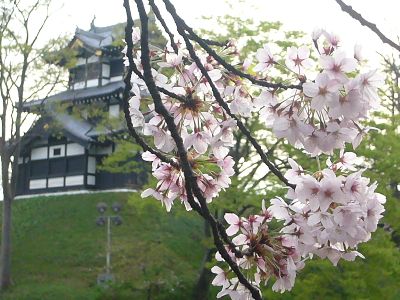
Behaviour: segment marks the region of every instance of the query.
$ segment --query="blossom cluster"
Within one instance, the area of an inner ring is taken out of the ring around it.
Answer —
[[[259,116],[278,138],[285,138],[296,147],[302,148],[314,157],[322,153],[333,154],[334,149],[342,149],[347,141],[357,147],[363,136],[370,128],[363,128],[359,121],[367,116],[369,111],[377,107],[378,100],[377,89],[382,80],[376,71],[359,72],[356,68],[362,61],[358,47],[352,58],[347,56],[339,49],[339,38],[322,30],[313,35],[314,44],[319,57],[318,63],[312,60],[310,48],[305,46],[289,48],[284,62],[270,52],[268,45],[257,51],[256,58],[258,62],[253,69],[261,79],[277,65],[283,64],[288,71],[288,80],[301,80],[302,90],[295,89],[283,90],[261,87],[250,83],[246,80],[227,71],[212,57],[199,51],[199,58],[209,76],[233,114],[244,117]],[[215,99],[210,84],[181,43],[177,43],[178,53],[167,47],[163,49],[154,48],[151,52],[152,74],[157,86],[174,94],[160,93],[164,105],[174,119],[179,133],[188,152],[189,158],[207,201],[211,201],[223,189],[229,187],[233,161],[229,156],[229,149],[234,143],[233,133],[236,129],[236,123]],[[143,80],[134,74],[132,81],[132,91],[134,95],[130,101],[130,109],[133,127],[142,128],[144,135],[152,137],[156,148],[178,163],[175,143],[162,116],[155,111],[154,104],[149,100],[147,88]],[[155,189],[147,190],[142,196],[151,195],[160,200],[169,210],[177,197],[190,209],[186,198],[185,183],[180,169],[161,162],[153,165],[153,175],[160,181]],[[233,42],[220,51],[220,56],[234,56],[238,53]],[[136,67],[140,71],[142,67],[139,59],[141,50],[137,47],[134,51]],[[135,28],[133,36],[136,44],[140,39],[139,30]],[[251,60],[246,60],[242,69],[251,69]],[[148,154],[144,154],[144,160],[149,160]],[[313,81],[307,80],[315,74]]]
[[[298,148],[303,148],[313,156],[321,154],[333,154],[333,150],[343,148],[346,143],[352,143],[355,149],[368,129],[362,127],[358,121],[367,118],[368,112],[378,107],[378,87],[383,84],[383,77],[375,70],[359,71],[363,62],[361,58],[360,49],[357,45],[352,58],[339,48],[340,43],[338,37],[325,31],[320,30],[313,34],[314,45],[318,54],[318,63],[312,62],[310,49],[305,46],[289,48],[285,64],[288,70],[296,75],[303,83],[301,92],[286,91],[281,93],[269,90],[262,91],[254,102],[255,109],[260,111],[260,116],[267,126],[271,127],[276,136],[280,138],[286,138],[290,143]],[[254,70],[265,74],[278,63],[278,58],[272,54],[267,45],[257,51],[256,58],[258,62]],[[323,40],[319,46],[321,38]],[[313,80],[309,80],[310,75]]]
[[[225,232],[230,236],[235,236],[232,241],[245,255],[241,258],[236,258],[234,254],[230,252],[232,257],[254,285],[259,286],[261,282],[267,282],[270,278],[274,278],[273,290],[283,292],[292,288],[294,284],[297,272],[303,268],[306,260],[316,255],[322,258],[327,258],[336,266],[340,258],[351,262],[358,256],[364,257],[356,250],[359,243],[368,241],[375,230],[384,210],[385,197],[375,191],[377,183],[369,184],[369,179],[362,176],[362,171],[354,171],[355,153],[342,153],[337,163],[329,163],[328,167],[313,174],[307,174],[295,161],[290,160],[291,168],[285,175],[290,182],[296,184],[296,188],[289,190],[286,196],[286,200],[278,197],[271,200],[271,204],[267,209],[262,202],[262,213],[258,215],[252,215],[247,218],[241,218],[232,213],[225,214],[225,220],[230,225]],[[252,299],[247,290],[243,288],[231,271],[226,271],[215,265],[211,271],[217,274],[212,284],[223,287],[218,296],[230,295],[232,299]],[[270,224],[273,219],[284,222],[282,228],[277,230]],[[221,260],[220,255],[216,255],[217,260]]]
[[[197,54],[211,81],[207,79],[181,43],[176,43],[177,53],[167,46],[163,50],[152,46],[150,54],[153,78],[160,93],[162,103],[174,121],[199,187],[208,203],[229,186],[234,173],[234,160],[229,155],[230,149],[235,143],[236,122],[231,114],[241,118],[257,117],[279,138],[284,138],[291,144],[312,156],[333,155],[340,149],[339,161],[331,162],[329,158],[325,169],[310,173],[289,158],[291,169],[284,175],[295,188],[290,188],[285,198],[274,198],[267,209],[264,203],[261,214],[244,218],[231,213],[224,215],[228,224],[227,235],[233,237],[233,243],[243,255],[238,257],[227,245],[227,251],[252,284],[257,287],[273,278],[273,291],[283,291],[292,289],[298,271],[304,266],[305,261],[314,255],[329,259],[335,266],[340,259],[353,260],[362,254],[357,252],[357,245],[370,239],[383,212],[384,196],[375,192],[376,183],[371,184],[361,171],[354,168],[356,157],[354,153],[342,151],[349,142],[356,148],[370,128],[362,126],[361,121],[367,117],[369,112],[378,107],[378,89],[383,80],[376,70],[364,70],[364,63],[357,45],[351,57],[342,52],[339,37],[322,30],[313,32],[313,46],[290,47],[285,56],[273,54],[267,44],[255,53],[256,65],[250,57],[242,65],[242,70],[256,75],[252,82],[227,70],[211,56],[199,50]],[[190,211],[185,185],[185,180],[175,142],[164,118],[156,109],[142,76],[132,75],[132,97],[129,102],[132,125],[151,140],[154,148],[169,160],[163,161],[154,153],[144,152],[141,158],[152,163],[152,174],[157,180],[156,187],[144,190],[142,197],[154,196],[169,212],[177,199]],[[232,299],[251,299],[250,293],[239,281],[232,270],[216,266],[211,269],[217,275],[212,284],[223,287],[218,296],[230,295]],[[284,83],[291,84],[298,88],[267,87],[256,83],[271,79],[277,70]],[[238,51],[231,41],[217,52],[219,56],[238,61]],[[135,46],[133,53],[136,69],[141,73],[140,48]],[[229,109],[216,100],[212,85],[216,88]],[[134,27],[133,42],[137,45],[140,40],[140,30]],[[218,252],[216,259],[223,260]]]
[[[152,51],[152,58],[156,68],[152,68],[152,74],[158,87],[165,89],[176,96],[171,96],[166,93],[160,93],[163,104],[174,119],[178,131],[188,152],[188,159],[197,178],[197,182],[207,201],[210,202],[223,189],[228,188],[231,182],[230,177],[234,174],[233,167],[233,159],[228,155],[229,149],[234,143],[233,133],[237,125],[214,100],[210,86],[195,63],[190,60],[185,50],[180,48],[178,55],[166,47],[165,51],[157,48]],[[134,127],[143,129],[143,134],[153,138],[155,148],[168,156],[175,162],[176,166],[160,161],[155,155],[148,152],[143,153],[142,158],[147,161],[153,161],[153,176],[159,181],[155,189],[149,188],[142,193],[143,197],[152,196],[161,201],[169,212],[175,200],[179,198],[188,210],[192,209],[187,200],[184,175],[179,165],[179,159],[176,153],[176,145],[163,117],[155,111],[155,106],[148,99],[148,92],[144,81],[137,76],[133,76],[132,85],[133,96],[130,101],[130,110],[132,122]],[[216,84],[222,84],[223,74],[214,61],[203,55],[201,59],[209,75]],[[140,36],[135,34],[134,42],[139,42]],[[137,67],[140,71],[141,67],[138,59],[136,59]],[[135,51],[135,56],[140,57],[140,51]],[[172,71],[172,75],[168,77],[164,74]]]

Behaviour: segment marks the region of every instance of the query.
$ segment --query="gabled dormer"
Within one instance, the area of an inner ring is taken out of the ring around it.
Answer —
[[[96,27],[92,21],[91,27],[88,31],[77,28],[73,39],[69,44],[69,48],[77,52],[77,58],[76,63],[73,67],[69,69],[69,88],[75,90],[93,87],[103,86],[113,82],[121,81],[123,76],[124,68],[121,51],[122,47],[121,41],[124,27],[123,23],[105,27]]]

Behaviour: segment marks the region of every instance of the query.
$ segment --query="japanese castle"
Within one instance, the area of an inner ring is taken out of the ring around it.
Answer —
[[[48,193],[73,190],[128,188],[134,188],[145,182],[146,174],[124,173],[110,173],[102,170],[98,167],[102,160],[115,151],[118,146],[111,140],[103,137],[113,133],[115,129],[110,129],[105,126],[99,127],[99,119],[87,113],[94,107],[100,108],[103,113],[103,120],[106,116],[111,123],[119,123],[119,132],[126,132],[121,111],[122,92],[124,87],[123,78],[124,69],[121,43],[117,43],[121,38],[125,24],[118,24],[106,27],[96,27],[92,21],[91,29],[87,31],[77,28],[75,34],[68,47],[76,53],[76,63],[69,70],[69,82],[67,90],[40,100],[28,101],[24,107],[26,112],[38,114],[39,118],[31,129],[24,135],[19,160],[19,169],[17,189],[17,195],[23,195],[41,193]],[[138,154],[132,159],[139,159]],[[76,113],[78,107],[80,118]]]

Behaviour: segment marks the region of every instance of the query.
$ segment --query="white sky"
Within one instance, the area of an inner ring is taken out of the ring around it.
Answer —
[[[384,46],[376,36],[367,28],[362,26],[341,10],[334,0],[249,0],[245,1],[231,0],[172,0],[176,7],[179,14],[193,27],[201,27],[214,26],[202,20],[201,16],[213,16],[229,14],[257,20],[280,21],[284,24],[284,29],[291,30],[301,30],[307,33],[318,27],[323,28],[330,32],[334,32],[342,38],[344,44],[351,50],[356,42],[363,45],[366,57],[375,65],[378,61],[377,51],[390,51],[390,46]],[[100,26],[105,26],[125,21],[125,12],[122,6],[122,0],[53,0],[54,6],[59,8],[53,17],[46,33],[50,37],[56,36],[60,33],[67,32],[73,33],[76,26],[87,30],[94,15],[96,16],[95,25]],[[393,40],[397,40],[397,36],[400,32],[400,22],[398,22],[400,7],[400,1],[394,0],[382,0],[378,1],[364,0],[345,0],[346,3],[351,5],[368,20],[377,24],[379,28]],[[131,0],[131,6],[134,17],[137,16],[135,3]],[[230,4],[234,9],[229,8]]]

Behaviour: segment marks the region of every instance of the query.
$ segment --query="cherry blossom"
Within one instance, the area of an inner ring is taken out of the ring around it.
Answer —
[[[358,244],[369,240],[384,212],[383,204],[385,200],[384,196],[375,192],[376,184],[369,185],[369,180],[362,176],[362,171],[351,172],[348,168],[339,168],[334,164],[330,163],[326,169],[316,172],[313,176],[306,174],[301,167],[295,161],[290,160],[291,171],[286,173],[289,179],[295,176],[297,184],[296,189],[288,192],[292,201],[288,205],[284,199],[279,197],[271,199],[269,208],[265,208],[265,200],[262,201],[262,213],[256,216],[252,215],[247,218],[239,218],[236,214],[230,213],[225,214],[225,220],[231,225],[227,230],[228,236],[236,235],[232,240],[246,255],[242,258],[234,258],[239,266],[254,273],[254,281],[249,277],[252,284],[258,287],[262,281],[275,280],[272,289],[278,292],[283,292],[289,290],[293,287],[297,273],[303,268],[307,260],[315,255],[321,258],[330,260],[335,267],[341,259],[353,262],[357,256],[364,258],[362,254],[356,251]],[[232,291],[245,297],[245,293],[231,284],[238,281],[230,279],[228,284],[224,285],[220,295],[231,295]],[[354,155],[340,152],[338,161],[349,163],[357,159]],[[283,227],[277,232],[267,225],[274,218],[283,222]],[[218,269],[216,280],[222,286],[222,271]],[[253,220],[257,220],[256,224],[252,226]]]
[[[325,106],[326,106],[328,101],[330,101],[331,97],[334,95],[338,88],[338,82],[330,79],[326,73],[321,73],[316,76],[315,82],[306,82],[303,86],[303,90],[304,94],[312,99],[311,104],[311,108],[317,111],[322,111]]]
[[[305,46],[302,46],[298,48],[294,47],[290,47],[288,51],[288,55],[286,61],[286,66],[293,71],[299,74],[303,74],[305,70],[306,69],[310,68],[312,64],[310,57],[309,59],[310,52],[309,48]]]
[[[142,192],[142,197],[154,197],[168,212],[179,202],[188,210],[197,209],[189,204],[188,195],[192,196],[195,203],[200,205],[200,200],[186,191],[186,180],[177,146],[183,144],[196,184],[207,203],[217,200],[219,193],[231,186],[231,178],[234,174],[234,159],[228,154],[235,143],[234,134],[238,131],[239,120],[257,118],[272,134],[317,159],[317,167],[306,170],[292,158],[288,158],[289,168],[284,175],[289,183],[286,196],[269,199],[269,207],[263,199],[260,213],[241,217],[232,212],[225,213],[226,234],[231,240],[223,249],[255,288],[272,281],[272,290],[280,293],[293,289],[297,274],[309,260],[316,256],[331,261],[334,266],[342,260],[352,261],[363,255],[357,251],[358,244],[369,241],[384,212],[385,197],[377,192],[377,185],[363,175],[362,159],[352,152],[345,152],[346,145],[351,143],[355,149],[371,128],[361,125],[371,111],[379,107],[378,89],[383,83],[382,76],[375,70],[360,71],[365,62],[361,55],[361,48],[357,45],[351,57],[341,50],[340,37],[320,29],[313,32],[312,39],[315,49],[308,46],[291,47],[284,53],[285,65],[270,50],[267,43],[252,56],[240,62],[237,48],[232,40],[221,51],[221,55],[231,57],[244,72],[255,72],[253,79],[227,70],[211,55],[197,49],[199,60],[210,78],[209,82],[180,42],[176,54],[168,45],[163,49],[154,48],[151,52],[152,76],[160,92],[161,101],[169,115],[158,113],[141,76],[133,74],[131,80],[132,87],[129,110],[133,127],[146,138],[152,150],[142,153],[143,160],[152,163],[151,173],[158,183]],[[216,275],[211,284],[221,287],[218,297],[229,295],[232,299],[252,299],[250,291],[239,281],[235,272],[225,265],[221,254],[216,252],[217,265],[210,270]],[[271,88],[257,84],[258,80],[276,73],[285,68],[284,82],[296,84],[296,89]],[[133,52],[137,70],[143,72],[140,60],[140,50],[135,48]],[[140,41],[139,28],[134,28],[133,41],[135,45]],[[167,120],[172,120],[176,128],[172,137]],[[225,103],[218,102],[212,84],[217,89]],[[325,168],[320,166],[319,157],[324,157],[327,163]],[[129,65],[124,48],[124,64]],[[251,68],[254,58],[257,64]],[[176,131],[181,139],[176,139]]]
[[[277,61],[277,57],[272,54],[267,44],[261,49],[257,50],[256,57],[259,62],[253,69],[256,72],[264,72],[266,71],[274,65]]]
[[[226,288],[230,284],[228,279],[224,270],[217,266],[215,266],[211,268],[211,272],[217,275],[212,282],[213,285],[217,286],[221,286],[224,288]]]
[[[356,59],[349,57],[348,58],[344,52],[340,51],[341,52],[335,52],[332,56],[328,55],[324,55],[320,57],[320,62],[323,69],[328,74],[330,78],[335,79],[342,83],[349,81],[345,74],[355,70],[356,66]]]

